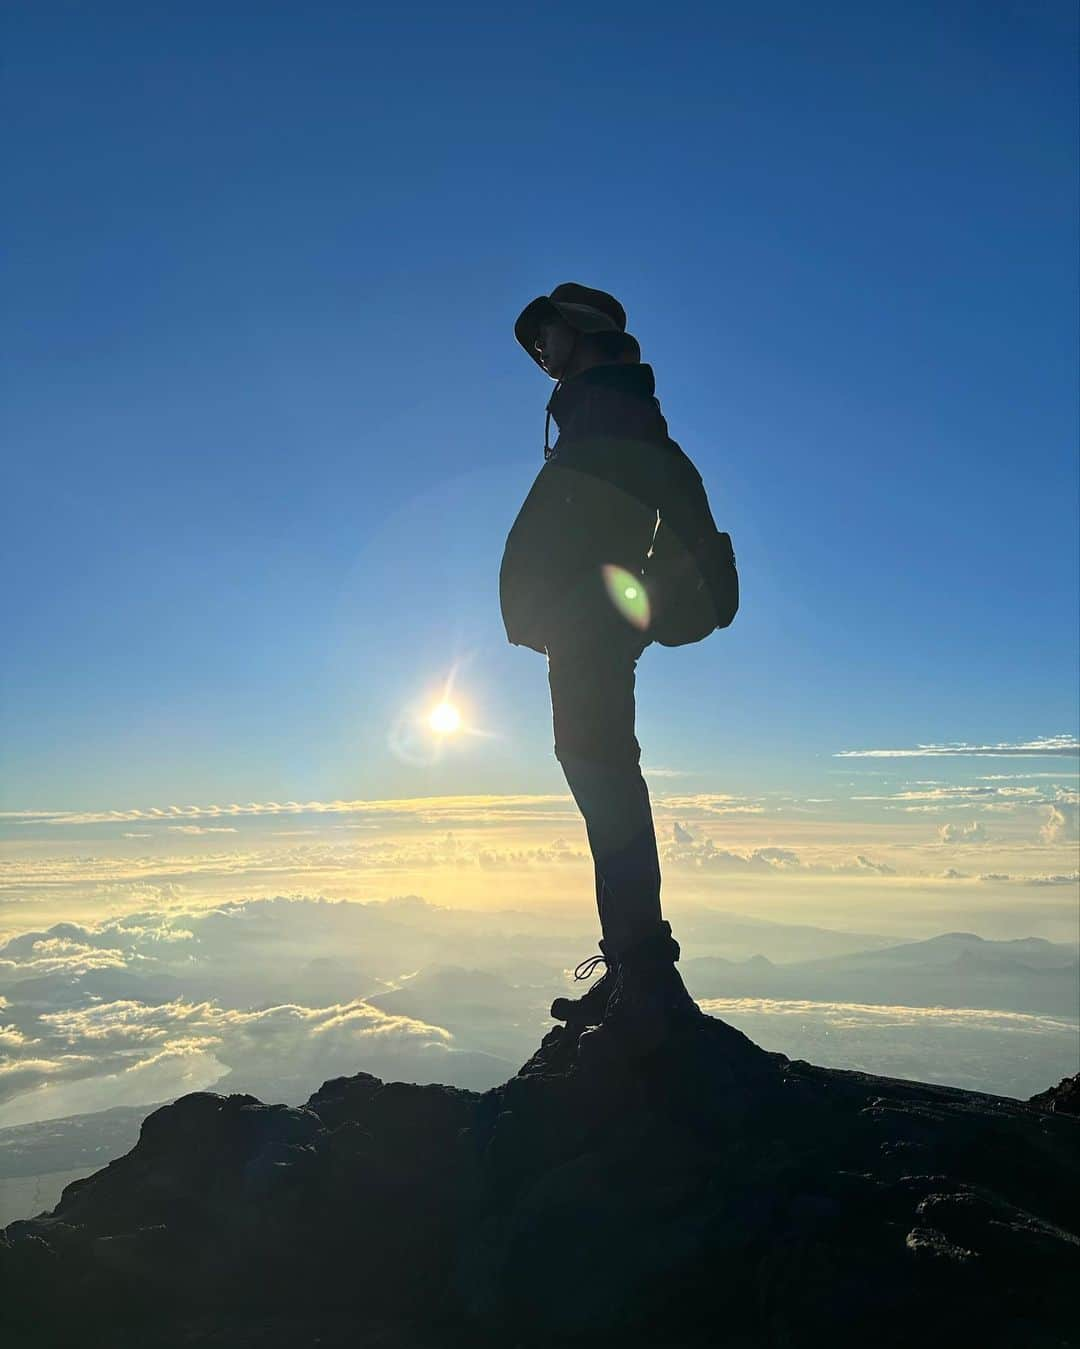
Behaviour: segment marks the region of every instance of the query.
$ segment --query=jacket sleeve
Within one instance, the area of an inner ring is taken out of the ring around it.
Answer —
[[[508,541],[507,549],[504,553],[499,582],[500,607],[507,638],[511,644],[525,646],[542,654],[547,653],[537,623],[530,620],[529,615],[535,613],[538,607],[530,585]]]
[[[500,609],[508,641],[512,644],[525,646],[545,654],[544,621],[549,597],[551,569],[549,555],[552,537],[558,538],[558,524],[554,508],[550,467],[546,465],[538,475],[514,521],[506,541],[499,576]]]

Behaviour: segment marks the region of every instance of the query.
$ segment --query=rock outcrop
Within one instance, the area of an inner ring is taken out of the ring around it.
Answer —
[[[1080,1116],[1080,1073],[1063,1079],[1057,1085],[1031,1097],[1029,1104],[1046,1111]]]
[[[53,1213],[13,1224],[0,1239],[0,1327],[9,1346],[177,1346],[426,1349],[650,1345],[666,1349],[972,1345],[1059,1349],[1079,1343],[1074,1292],[1080,1267],[1080,1121],[1060,1108],[797,1063],[765,1053],[723,1022],[706,1018],[647,1060],[588,1075],[576,1065],[574,1034],[556,1026],[515,1077],[488,1093],[380,1081],[365,1073],[328,1082],[300,1108],[262,1104],[252,1096],[193,1093],[147,1116],[136,1148],[101,1171],[68,1187]]]

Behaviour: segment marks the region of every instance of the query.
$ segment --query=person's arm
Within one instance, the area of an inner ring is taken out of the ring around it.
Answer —
[[[548,463],[541,469],[512,526],[505,545],[499,579],[500,606],[508,642],[546,654],[546,634],[552,609],[562,586],[560,544],[567,507],[563,486],[564,472],[555,463]]]

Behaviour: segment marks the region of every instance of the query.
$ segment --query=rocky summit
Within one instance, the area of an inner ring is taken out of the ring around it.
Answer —
[[[53,1213],[12,1224],[0,1238],[0,1328],[7,1346],[185,1346],[408,1349],[652,1346],[667,1349],[846,1346],[965,1346],[1054,1349],[1080,1344],[1075,1292],[1080,1274],[1080,1126],[1075,1079],[1030,1103],[797,1062],[764,1052],[724,1022],[706,1017],[648,1057],[586,1073],[576,1060],[576,1034],[556,1026],[514,1078],[486,1093],[381,1081],[365,1073],[326,1082],[302,1107],[263,1104],[251,1096],[195,1092],[149,1114],[133,1151],[67,1188]]]

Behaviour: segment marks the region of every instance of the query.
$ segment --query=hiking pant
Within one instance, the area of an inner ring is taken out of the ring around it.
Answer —
[[[640,770],[641,749],[635,734],[635,666],[645,644],[637,631],[601,625],[586,636],[581,629],[547,643],[555,751],[573,796],[583,816],[594,864],[597,905],[603,939],[616,951],[653,932],[661,920],[659,859],[648,789]]]

